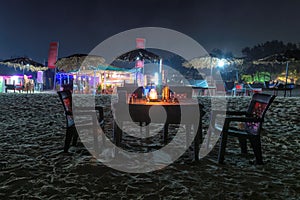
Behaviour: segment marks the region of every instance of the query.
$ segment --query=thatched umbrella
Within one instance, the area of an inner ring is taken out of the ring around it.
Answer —
[[[145,60],[154,61],[159,61],[160,57],[157,55],[145,49],[136,49],[131,51],[130,51],[119,56],[116,60],[128,62],[133,62],[137,60]]]
[[[7,66],[7,65],[0,64],[0,76],[8,76],[23,75],[23,70],[22,70],[18,67],[16,68]],[[35,77],[36,75],[36,73],[31,71],[26,71],[26,75],[32,75],[30,76]]]
[[[44,71],[48,69],[47,67],[46,67],[42,64],[35,61],[30,58],[26,57],[18,57],[16,58],[9,59],[1,61],[0,60],[0,64],[6,65],[6,66],[15,68],[15,70],[18,68],[24,72],[25,70],[28,71],[36,72],[39,71]]]
[[[79,69],[86,70],[92,70],[99,66],[100,65],[107,65],[105,64],[105,60],[103,57],[94,55],[80,54],[75,54],[62,58],[58,59],[55,64],[58,70],[67,72],[74,71],[78,71]]]
[[[288,72],[289,68],[289,63],[295,63],[300,62],[300,51],[298,50],[289,50],[291,51],[287,51],[284,53],[276,54],[268,56],[267,57],[256,60],[255,59],[252,63],[256,65],[261,65],[259,64],[266,65],[271,65],[273,66],[275,64],[285,64],[286,66],[285,85],[285,89],[286,87],[289,74]],[[284,95],[285,97],[286,95],[286,89]]]
[[[226,59],[221,59],[216,57],[210,56],[206,56],[204,57],[194,58],[191,60],[183,63],[183,66],[190,68],[192,67],[200,69],[210,69],[213,67],[217,67],[219,62],[222,61],[223,61],[225,65],[229,65],[234,64],[240,65],[243,64],[243,59],[234,58]]]
[[[156,54],[149,51],[145,49],[139,48],[138,48],[131,51],[125,53],[116,58],[114,62],[112,62],[118,65],[118,61],[125,62],[131,66],[132,66],[133,62],[135,67],[135,62],[139,60],[141,61],[145,61],[156,62],[160,61],[159,64],[159,81],[161,84],[162,78],[162,73],[161,75],[162,69],[162,62],[160,56],[156,55]],[[134,80],[136,84],[136,82],[138,78],[138,70],[139,69],[135,68],[136,79]],[[142,67],[143,69],[144,71],[144,67]],[[144,72],[143,73],[144,75]]]
[[[243,59],[235,58],[225,58],[227,59],[222,58],[222,59],[212,56],[208,55],[203,57],[195,58],[192,59],[183,63],[183,67],[184,66],[188,68],[192,68],[193,67],[197,69],[210,69],[210,74],[212,77],[212,69],[216,67],[222,62],[223,65],[234,65],[232,64],[238,65],[242,65],[243,63]],[[238,76],[237,74],[237,78],[238,80]]]
[[[256,65],[263,64],[267,65],[272,64],[282,64],[287,62],[288,60],[288,58],[283,54],[276,54],[272,55],[256,60],[255,59],[252,63]]]

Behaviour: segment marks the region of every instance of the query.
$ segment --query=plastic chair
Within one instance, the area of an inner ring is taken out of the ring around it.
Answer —
[[[258,83],[256,84],[249,84],[248,82],[247,87],[249,96],[251,94],[259,93],[263,93],[262,92],[263,85]]]
[[[236,95],[240,96],[241,95],[245,95],[246,91],[246,87],[245,89],[244,84],[236,84],[233,90],[232,89],[233,93],[233,96],[237,96]]]
[[[225,81],[224,83],[225,91],[227,95],[232,95],[232,92],[235,86],[235,85],[234,81]]]
[[[66,122],[66,132],[64,148],[64,152],[68,152],[68,150],[70,146],[71,140],[72,142],[72,146],[76,146],[78,138],[78,133],[76,129],[73,115],[72,106],[72,92],[69,90],[65,90],[63,91],[59,91],[57,92],[62,103],[65,112]],[[94,109],[86,107],[78,108],[78,110],[86,111],[87,110],[97,110],[99,115],[98,117],[98,121],[102,129],[104,128],[104,120],[103,107],[97,105]],[[89,127],[93,126],[93,124],[89,125],[88,124]]]
[[[257,93],[253,95],[249,105],[247,111],[226,111],[226,113],[221,111],[213,111],[211,117],[211,123],[212,131],[221,133],[221,139],[218,160],[220,164],[224,162],[225,152],[227,141],[228,134],[230,136],[238,137],[241,149],[242,154],[247,154],[247,139],[249,140],[253,149],[254,154],[256,158],[256,164],[263,164],[261,145],[261,131],[264,120],[265,114],[268,109],[275,98],[275,95],[270,95],[261,93]],[[215,122],[218,115],[223,115],[226,114],[224,125],[222,127],[218,127]],[[240,123],[238,127],[233,124],[237,122]]]

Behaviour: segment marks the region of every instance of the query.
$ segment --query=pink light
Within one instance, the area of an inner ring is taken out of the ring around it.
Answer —
[[[0,74],[0,77],[4,77],[2,78],[6,79],[14,77],[23,78],[23,75],[19,75],[5,76],[1,76]],[[32,75],[27,75],[28,78],[32,78]]]

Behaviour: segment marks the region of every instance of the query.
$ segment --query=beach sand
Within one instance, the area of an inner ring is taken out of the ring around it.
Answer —
[[[280,96],[276,98],[266,115],[262,135],[262,146],[265,165],[257,166],[248,163],[254,158],[251,148],[247,157],[242,157],[235,138],[229,138],[224,166],[217,164],[218,145],[204,158],[198,162],[192,161],[192,156],[188,151],[174,163],[161,170],[142,174],[126,173],[112,169],[95,160],[83,146],[71,147],[70,154],[62,153],[65,133],[65,118],[62,106],[57,94],[39,93],[41,94],[0,94],[0,130],[0,199],[299,199],[300,191],[300,101],[299,97],[284,98]],[[105,131],[112,131],[112,118],[110,110],[110,95],[97,97],[97,102],[105,106]],[[242,110],[247,107],[250,97],[229,97],[229,109]],[[198,98],[205,105],[205,110],[209,113],[210,107],[207,96]],[[208,114],[204,116],[203,128],[207,130],[208,122]]]

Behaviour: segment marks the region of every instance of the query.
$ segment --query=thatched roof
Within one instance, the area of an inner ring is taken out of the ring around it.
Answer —
[[[122,61],[131,62],[138,60],[136,59],[142,60],[157,61],[161,58],[159,56],[145,49],[137,49],[133,50],[123,54],[116,59]]]
[[[189,61],[183,63],[183,66],[190,68],[195,67],[193,68],[203,69],[207,68],[208,70],[212,65],[212,67],[216,67],[218,64],[220,60],[224,61],[224,64],[227,65],[235,64],[239,65],[243,64],[243,60],[241,59],[236,58],[226,59],[220,59],[216,57],[208,56],[204,56],[206,57],[195,58]]]
[[[30,75],[34,77],[35,77],[36,72],[26,70],[25,68],[24,71],[18,67],[16,68],[7,66],[7,65],[0,64],[0,76],[8,76],[23,75],[23,74]]]
[[[58,69],[58,70],[68,72],[73,71],[77,71],[80,69],[94,69],[100,65],[107,65],[105,64],[105,60],[103,57],[94,55],[80,54],[74,54],[69,56],[58,59],[55,64]]]
[[[0,61],[0,64],[2,64],[6,66],[15,68],[15,70],[19,68],[19,69],[24,70],[32,71],[33,72],[40,71],[44,71],[48,69],[48,67],[47,67],[42,64],[35,61],[30,58],[26,57],[17,57],[19,58],[14,58]]]
[[[275,64],[283,64],[287,62],[300,62],[300,51],[295,50],[293,51],[288,51],[284,53],[278,54],[274,54],[260,59],[256,60],[253,61],[253,64],[257,65],[262,64],[266,65]]]

